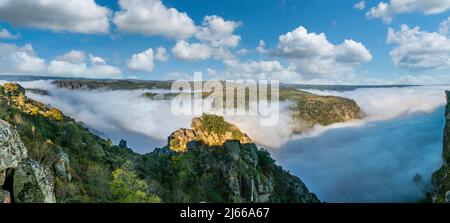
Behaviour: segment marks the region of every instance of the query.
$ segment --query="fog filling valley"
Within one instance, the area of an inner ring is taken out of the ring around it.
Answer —
[[[299,135],[292,135],[292,120],[287,104],[281,104],[280,120],[277,126],[261,128],[258,117],[226,117],[227,120],[235,124],[259,145],[270,150],[278,164],[300,178],[323,202],[414,202],[421,198],[431,185],[431,175],[441,164],[442,142],[444,121],[445,87],[419,87],[389,88],[361,88],[346,92],[309,90],[310,92],[322,95],[335,95],[354,99],[366,115],[364,119],[345,123],[339,123],[327,127],[317,126],[309,132]],[[161,147],[167,144],[167,137],[178,128],[189,128],[193,116],[174,116],[170,110],[171,101],[154,101],[140,96],[146,92],[157,92],[163,90],[130,90],[126,91],[96,90],[91,91],[81,90],[58,89],[47,81],[21,82],[24,87],[48,90],[50,95],[46,96],[27,92],[28,97],[60,109],[66,114],[77,120],[81,121],[103,137],[112,139],[116,144],[122,138],[128,141],[129,147],[140,153],[150,152],[156,147]],[[413,181],[415,174],[421,175],[422,179]]]

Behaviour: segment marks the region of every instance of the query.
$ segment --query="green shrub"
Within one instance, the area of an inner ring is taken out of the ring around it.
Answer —
[[[110,189],[114,199],[116,202],[125,203],[157,203],[162,202],[160,198],[154,195],[148,193],[149,188],[146,181],[139,179],[135,172],[130,170],[129,165],[131,165],[127,162],[120,168],[116,170],[112,173],[113,180],[110,186]]]

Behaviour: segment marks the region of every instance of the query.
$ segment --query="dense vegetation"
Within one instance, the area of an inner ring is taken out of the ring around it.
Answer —
[[[280,90],[280,100],[292,102],[291,109],[293,113],[294,120],[296,120],[296,131],[301,132],[305,129],[310,128],[315,125],[318,124],[325,126],[335,123],[344,122],[361,118],[363,115],[361,110],[355,101],[345,98],[333,96],[320,96],[307,92],[291,88]]]
[[[231,132],[234,138],[238,140],[243,136],[243,133],[232,125],[224,120],[224,117],[220,116],[205,114],[204,113],[201,117],[202,123],[204,125],[202,125],[205,131],[215,133],[219,135],[223,135],[227,132]]]

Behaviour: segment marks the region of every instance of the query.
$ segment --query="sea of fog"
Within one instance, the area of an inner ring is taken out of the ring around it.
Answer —
[[[361,120],[335,124],[327,127],[317,126],[312,130],[301,135],[293,135],[291,128],[292,120],[286,103],[281,105],[280,120],[276,126],[261,128],[258,116],[227,116],[227,120],[235,124],[250,136],[257,144],[270,150],[278,164],[301,178],[312,192],[316,193],[322,201],[331,202],[414,202],[423,197],[424,192],[430,189],[430,176],[441,164],[442,142],[444,121],[445,90],[450,87],[442,86],[423,86],[421,87],[383,88],[361,88],[345,92],[331,91],[306,90],[317,94],[341,96],[354,99],[360,106],[366,116]],[[26,93],[29,97],[58,108],[71,117],[86,124],[97,134],[113,139],[116,143],[121,139],[126,139],[130,147],[141,153],[151,152],[155,147],[164,146],[169,135],[178,128],[189,128],[192,116],[174,116],[170,110],[170,101],[153,101],[139,96],[145,92],[160,92],[160,90],[133,90],[121,91],[99,90],[90,91],[80,90],[57,89],[47,81],[21,82],[24,87],[45,89],[51,92],[49,96]]]

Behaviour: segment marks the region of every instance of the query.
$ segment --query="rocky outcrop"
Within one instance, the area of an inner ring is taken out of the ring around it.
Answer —
[[[432,198],[434,202],[445,202],[450,203],[450,144],[450,92],[446,90],[447,102],[446,110],[445,114],[446,122],[444,129],[443,150],[442,156],[443,162],[443,166],[437,171],[433,174],[432,178],[434,186],[434,189]]]
[[[68,155],[60,148],[58,148],[58,152],[57,156],[58,158],[54,164],[55,174],[66,181],[71,181],[72,177],[70,171],[69,172],[70,164],[70,160]]]
[[[36,101],[30,100],[25,96],[26,90],[20,85],[16,83],[5,83],[4,86],[0,85],[0,103],[4,103],[12,106],[21,110],[22,111],[27,113],[31,115],[40,115],[51,118],[57,120],[62,120],[64,117],[61,111],[55,108],[48,107],[42,103]]]
[[[54,181],[52,173],[50,169],[35,161],[30,159],[25,160],[15,172],[14,177],[14,198],[16,202],[23,203],[55,203],[56,201],[54,190]]]
[[[177,148],[181,148],[179,143],[185,143],[184,150],[175,149],[170,145],[161,149],[156,149],[153,153],[146,155],[146,159],[149,164],[148,168],[156,172],[163,172],[159,163],[173,163],[165,166],[164,172],[170,172],[176,177],[172,178],[164,177],[164,183],[169,182],[169,187],[175,182],[182,185],[192,185],[186,188],[182,187],[169,188],[169,195],[163,196],[171,202],[180,202],[178,194],[207,194],[197,200],[188,200],[188,202],[289,202],[311,203],[320,202],[315,194],[311,193],[299,178],[290,174],[278,166],[267,151],[258,149],[256,145],[243,133],[238,137],[232,137],[233,134],[217,134],[217,128],[214,132],[208,131],[208,119],[220,120],[224,122],[221,117],[208,115],[193,119],[192,130],[185,129],[179,130],[169,138],[169,144],[172,144],[171,140],[177,139]],[[237,127],[225,122],[236,131]],[[183,165],[183,169],[177,169],[178,165]]]
[[[12,199],[10,191],[7,191],[6,184],[11,182],[7,182],[7,171],[11,171],[19,167],[21,163],[27,156],[27,151],[25,147],[21,141],[17,133],[10,124],[0,119],[0,202],[5,203],[10,203]]]
[[[27,158],[27,150],[15,129],[8,123],[0,119],[0,187],[0,200],[4,202],[41,202],[52,203],[56,201],[54,193],[54,183],[51,172],[50,170],[37,162]]]
[[[128,148],[127,143],[127,141],[123,139],[121,139],[118,146],[121,148]]]
[[[212,115],[205,114],[199,118],[195,118],[192,120],[191,129],[180,129],[176,131],[169,136],[169,148],[176,152],[185,152],[187,148],[187,142],[199,141],[206,145],[211,146],[222,145],[228,141],[236,140],[243,144],[248,144],[252,142],[248,136],[240,131],[235,125],[228,123],[224,121],[223,117]]]
[[[0,119],[0,172],[4,172],[8,169],[14,169],[18,167],[20,162],[27,157],[27,150],[21,141],[19,136],[12,126],[8,123]]]

